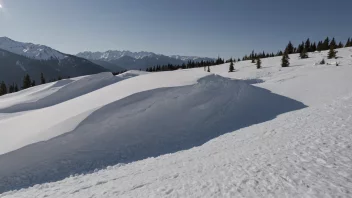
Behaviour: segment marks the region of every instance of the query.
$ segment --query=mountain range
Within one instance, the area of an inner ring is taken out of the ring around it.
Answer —
[[[144,70],[149,67],[157,65],[163,65],[170,64],[179,65],[191,61],[199,62],[202,60],[206,61],[211,60],[215,60],[212,58],[192,56],[184,56],[174,55],[168,56],[151,52],[142,51],[140,52],[123,51],[113,50],[103,52],[91,52],[87,51],[76,54],[76,56],[84,58],[101,65],[113,71],[121,69],[132,70],[140,70],[138,69]],[[110,66],[105,65],[110,63]],[[115,67],[111,66],[115,64]]]
[[[149,67],[157,65],[174,64],[182,64],[188,61],[214,60],[211,58],[205,58],[193,56],[180,56],[176,55],[172,56],[167,56],[150,52],[136,52],[111,50],[104,52],[82,52],[75,55],[72,55],[64,53],[44,45],[29,43],[15,41],[7,37],[0,37],[0,81],[4,81],[8,84],[13,83],[22,84],[23,75],[29,74],[34,81],[39,82],[41,73],[43,73],[47,81],[58,79],[60,77],[62,78],[73,77],[98,73],[107,71],[118,72],[126,70],[144,70]]]

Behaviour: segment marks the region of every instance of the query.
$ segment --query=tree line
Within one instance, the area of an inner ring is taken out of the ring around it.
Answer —
[[[219,57],[215,60],[210,60],[206,61],[202,60],[199,62],[197,62],[190,60],[186,63],[184,63],[180,65],[167,64],[165,65],[158,65],[151,67],[149,67],[145,70],[148,72],[170,71],[181,69],[187,69],[204,67],[204,69],[207,67],[211,66],[218,65],[225,63],[224,59],[223,59]]]
[[[204,67],[204,70],[210,72],[210,66],[219,65],[225,63],[230,63],[229,72],[235,71],[234,67],[234,63],[241,61],[251,60],[252,64],[253,62],[259,70],[261,67],[261,60],[259,59],[265,58],[282,56],[281,65],[283,67],[288,67],[290,63],[289,62],[289,54],[294,54],[298,53],[301,59],[309,58],[307,53],[310,52],[329,50],[328,55],[328,59],[336,58],[336,53],[335,49],[346,47],[352,47],[352,39],[348,38],[347,42],[344,44],[341,42],[336,42],[335,38],[330,39],[328,36],[326,39],[321,41],[315,42],[311,42],[309,38],[307,40],[303,41],[296,47],[289,40],[289,42],[284,50],[280,50],[276,53],[257,52],[253,50],[249,55],[245,55],[241,58],[231,58],[225,61],[225,60],[219,57],[213,61],[203,61],[203,60],[199,62],[189,61],[180,65],[167,64],[165,65],[158,65],[146,68],[147,73],[148,72],[171,71],[181,69],[186,69]],[[319,62],[325,64],[325,60]]]

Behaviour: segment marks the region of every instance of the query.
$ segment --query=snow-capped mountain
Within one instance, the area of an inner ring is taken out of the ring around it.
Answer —
[[[105,67],[107,64],[99,64],[110,70],[118,70],[122,67],[128,70],[139,69],[145,69],[152,66],[170,64],[180,64],[188,62],[189,60],[197,62],[203,60],[207,61],[208,60],[215,60],[211,58],[192,56],[182,56],[176,55],[168,56],[151,52],[146,52],[144,51],[138,52],[124,51],[111,50],[104,52],[91,52],[87,51],[79,53],[76,56],[84,58],[92,61],[92,62],[96,61],[100,61],[102,63],[102,61],[117,65],[115,69],[110,66],[109,68]]]
[[[169,57],[184,61],[186,62],[190,60],[193,61],[197,62],[200,61],[214,60],[214,58],[203,57],[193,56],[184,56],[176,55],[172,55]]]
[[[110,61],[116,60],[124,56],[128,56],[137,59],[141,59],[145,57],[154,57],[165,56],[167,55],[158,54],[151,52],[142,51],[140,52],[135,52],[127,51],[109,50],[105,52],[92,52],[88,51],[82,52],[77,54],[77,56],[91,60],[95,60]],[[200,60],[215,60],[212,58],[204,57],[192,56],[188,56],[172,55],[170,56],[166,56],[168,57],[179,60],[186,61],[193,60],[191,61]]]
[[[13,53],[20,55],[26,56],[26,57],[38,60],[42,60],[57,59],[61,60],[67,57],[66,55],[62,53],[47,46],[43,45],[36,44],[30,43],[26,43],[15,41],[7,37],[0,37],[0,48]]]
[[[23,75],[29,74],[34,81],[39,82],[41,73],[46,77],[47,81],[53,80],[59,78],[74,77],[84,75],[95,74],[101,72],[109,71],[109,70],[99,65],[85,59],[71,55],[65,54],[58,51],[47,46],[29,43],[18,42],[6,37],[0,37],[0,81],[3,81],[7,84],[17,83],[18,85],[22,84]]]
[[[111,61],[116,60],[122,57],[127,56],[137,59],[141,59],[148,56],[157,56],[157,54],[151,52],[147,52],[141,51],[141,52],[121,51],[113,50],[109,50],[105,52],[91,52],[87,51],[83,52],[77,54],[77,56],[91,60]]]

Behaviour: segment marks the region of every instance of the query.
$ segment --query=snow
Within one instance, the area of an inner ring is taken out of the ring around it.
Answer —
[[[55,59],[63,59],[67,57],[67,56],[62,53],[51,48],[43,45],[41,45],[30,43],[24,43],[12,40],[6,37],[0,37],[0,49],[3,49],[16,54],[26,56],[26,57],[35,59],[40,60],[48,60],[52,58]]]
[[[143,52],[145,51],[137,52],[123,51],[113,50],[109,50],[105,52],[92,52],[88,51],[82,52],[77,54],[77,56],[92,60],[98,60],[109,61],[118,59],[124,56],[128,56],[132,57],[136,59],[141,59],[148,56],[156,56],[156,54],[151,52]]]
[[[162,55],[151,52],[147,52],[143,51],[139,52],[123,51],[113,50],[109,50],[105,52],[92,52],[88,51],[82,52],[77,54],[77,56],[88,59],[93,60],[98,60],[109,61],[116,60],[124,56],[127,56],[132,57],[136,59],[141,59],[145,57],[152,57],[156,56],[157,57]],[[191,60],[195,61],[206,60],[214,60],[211,58],[202,57],[194,56],[188,56],[170,55],[172,56],[168,56],[168,57],[187,62],[187,61]]]
[[[249,61],[235,63],[236,72],[228,73],[228,64],[211,67],[211,73],[204,72],[202,68],[145,74],[135,71],[115,76],[124,79],[77,97],[68,99],[44,108],[0,114],[0,173],[0,192],[15,190],[3,193],[0,197],[340,197],[350,197],[352,186],[351,148],[352,142],[352,91],[350,75],[352,71],[352,48],[338,49],[340,67],[332,65],[317,65],[323,57],[328,64],[337,60],[326,60],[326,52],[310,53],[308,59],[300,60],[297,55],[290,55],[291,68],[280,68],[280,57],[262,59],[263,68],[259,70]],[[7,96],[25,98],[18,103],[34,102],[30,95],[38,92],[49,96],[58,92],[48,93],[44,85]],[[9,106],[10,102],[3,102],[3,106]]]
[[[138,76],[140,75],[144,75],[149,73],[148,72],[136,70],[131,70],[127,71],[121,74],[117,75],[117,76],[125,79]]]

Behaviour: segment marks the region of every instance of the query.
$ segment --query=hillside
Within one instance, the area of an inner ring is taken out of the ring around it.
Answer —
[[[61,53],[46,46],[29,43],[25,43],[14,41],[6,37],[0,37],[0,81],[3,81],[8,84],[17,83],[20,88],[24,75],[29,74],[33,80],[39,83],[41,73],[43,73],[47,81],[60,78],[74,77],[99,73],[109,71],[101,66],[93,63],[85,59],[70,55]]]
[[[55,83],[0,97],[0,193],[0,197],[199,197],[298,197],[351,196],[352,183],[350,179],[352,169],[349,165],[352,158],[350,147],[352,143],[351,131],[352,99],[352,48],[338,49],[338,59],[328,60],[326,51],[309,53],[309,59],[300,59],[297,54],[290,55],[290,68],[280,67],[280,57],[262,59],[262,70],[249,61],[235,62],[236,72],[228,73],[229,64],[210,67],[211,72],[205,72],[203,68],[151,73],[135,71],[119,75],[115,77],[102,74],[75,79],[75,83],[90,77],[95,88],[73,97],[64,97],[68,92],[59,90],[75,90],[74,83],[59,81],[63,88],[53,89]],[[109,78],[117,80],[106,83],[99,83]],[[328,64],[318,64],[324,58]],[[63,98],[55,101],[44,98]],[[9,108],[15,105],[26,108]],[[26,188],[19,191],[10,191],[21,188]],[[335,66],[337,60],[340,66]]]

